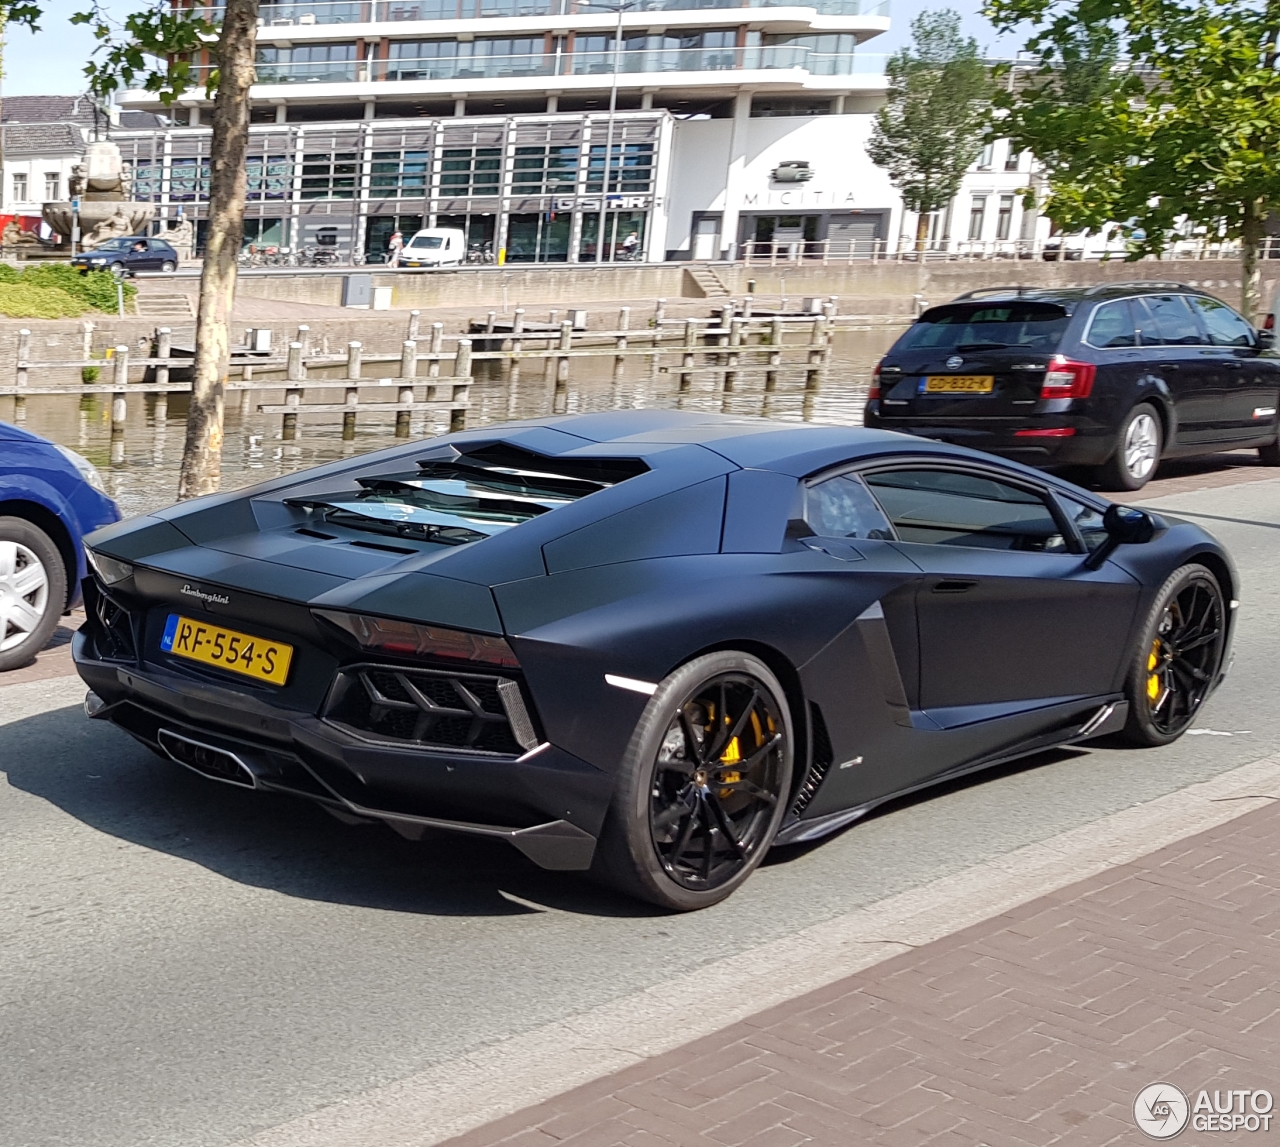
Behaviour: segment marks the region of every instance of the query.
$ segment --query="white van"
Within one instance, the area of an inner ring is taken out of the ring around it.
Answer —
[[[398,264],[403,267],[435,267],[462,264],[466,253],[464,232],[460,229],[442,228],[426,228],[416,232],[403,247]]]

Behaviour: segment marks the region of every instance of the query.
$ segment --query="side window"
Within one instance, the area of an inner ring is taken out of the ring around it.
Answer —
[[[1047,500],[1039,494],[980,474],[946,470],[915,469],[867,474],[866,480],[902,541],[1034,552],[1065,552],[1068,548]]]
[[[1156,330],[1163,345],[1199,345],[1204,343],[1205,339],[1184,297],[1179,295],[1147,296],[1144,300],[1154,320]],[[1144,341],[1146,332],[1144,328]]]
[[[1193,296],[1190,300],[1191,305],[1199,314],[1213,345],[1228,347],[1253,347],[1255,343],[1253,329],[1245,320],[1224,304],[1213,298]]]
[[[816,534],[822,536],[890,540],[894,536],[890,524],[875,499],[857,475],[841,475],[815,483],[807,489],[805,497],[805,522]]]
[[[1131,347],[1136,346],[1135,325],[1127,299],[1104,303],[1094,312],[1085,341],[1097,348],[1105,349]]]
[[[1107,537],[1103,519],[1103,513],[1072,498],[1059,494],[1058,498],[1061,505],[1076,527],[1088,551],[1093,552]]]

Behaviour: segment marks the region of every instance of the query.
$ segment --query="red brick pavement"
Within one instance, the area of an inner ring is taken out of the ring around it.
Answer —
[[[1280,807],[1279,802],[882,964],[677,1049],[451,1140],[450,1147],[695,1147],[794,1147],[799,1144],[977,1147],[1148,1142],[1131,1120],[1134,1097],[1150,1082],[1169,1081],[1194,1096],[1200,1088],[1267,1088],[1280,1094]],[[1238,1142],[1247,1132],[1185,1135],[1189,1142]]]

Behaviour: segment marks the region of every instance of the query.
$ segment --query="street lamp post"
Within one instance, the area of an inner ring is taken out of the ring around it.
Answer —
[[[610,171],[612,166],[612,149],[614,134],[622,42],[623,13],[639,6],[646,0],[617,0],[600,2],[593,0],[592,6],[615,12],[617,16],[613,49],[613,61],[604,158],[600,223],[597,252],[597,262],[604,261]]]

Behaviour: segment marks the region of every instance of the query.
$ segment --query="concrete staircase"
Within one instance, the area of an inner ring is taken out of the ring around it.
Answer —
[[[709,267],[686,267],[684,271],[686,278],[686,287],[691,288],[685,291],[686,296],[707,298],[728,297],[731,292],[715,270]]]
[[[139,317],[152,318],[159,320],[188,321],[195,316],[190,296],[182,293],[139,292],[134,301],[135,311]]]

